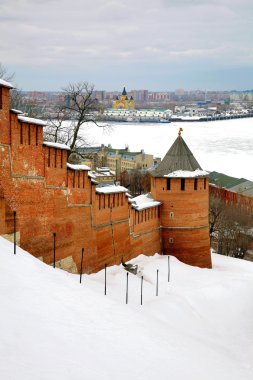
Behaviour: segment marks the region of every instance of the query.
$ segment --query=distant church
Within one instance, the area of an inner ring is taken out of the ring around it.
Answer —
[[[128,98],[127,93],[125,88],[124,86],[121,96],[116,98],[116,99],[113,103],[112,108],[117,109],[134,109],[135,107],[135,103],[133,98],[131,95],[130,99]]]

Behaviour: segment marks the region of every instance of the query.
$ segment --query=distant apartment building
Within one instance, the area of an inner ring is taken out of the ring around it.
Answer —
[[[94,91],[93,96],[93,98],[97,99],[99,101],[103,102],[106,98],[106,92],[102,90],[103,91]]]
[[[239,101],[252,102],[253,100],[253,91],[235,91],[230,94],[230,100],[233,101]]]
[[[99,168],[95,168],[97,169],[89,172],[89,176],[93,181],[94,183],[106,185],[104,184],[114,184],[116,180],[116,173],[109,168],[107,167],[103,167]]]
[[[121,171],[128,169],[135,169],[148,168],[152,166],[153,164],[153,155],[148,154],[144,153],[144,151],[143,150],[139,152],[130,152],[127,150],[114,150],[110,149],[107,154],[107,162],[109,163],[109,167],[114,167],[115,170],[116,168],[117,162],[120,162],[120,165]]]
[[[167,92],[149,92],[148,96],[148,100],[153,102],[166,101],[170,100],[170,94]]]
[[[149,93],[148,90],[133,90],[131,91],[130,91],[129,95],[131,95],[135,101],[140,102],[144,102],[148,101],[148,97]]]
[[[116,172],[116,178],[119,178],[121,172],[126,170],[141,169],[148,169],[154,165],[154,160],[153,155],[147,154],[142,150],[138,152],[130,152],[128,148],[122,149],[114,149],[110,147],[103,147],[103,148],[99,155],[102,162],[112,170]]]
[[[175,91],[175,95],[178,96],[184,96],[185,94],[185,90],[183,89],[176,89]]]
[[[159,162],[160,158],[155,158],[150,154],[146,154],[143,150],[136,152],[130,152],[128,147],[121,149],[113,149],[110,145],[106,146],[102,144],[100,147],[96,147],[80,148],[80,152],[85,156],[87,154],[88,158],[83,160],[83,163],[90,164],[90,168],[94,169],[99,166],[108,168],[112,171],[116,173],[117,180],[120,176],[120,173],[126,170],[141,169],[148,169],[152,167]],[[93,160],[91,157],[93,154]]]

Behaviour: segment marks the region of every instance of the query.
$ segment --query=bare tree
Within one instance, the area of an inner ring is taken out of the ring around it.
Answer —
[[[29,115],[31,117],[37,117],[41,115],[40,109],[39,108],[35,101],[26,98],[23,94],[21,89],[19,89],[15,84],[13,89],[11,89],[10,96],[10,108],[12,109],[16,109],[20,110],[25,114]],[[15,77],[15,73],[9,73],[8,68],[6,68],[0,61],[0,78],[1,78],[8,82],[13,82]]]
[[[36,100],[30,99],[26,97],[25,96],[20,89],[16,88],[15,88],[11,90],[10,97],[10,108],[12,109],[16,109],[21,111],[26,115],[30,117],[36,118],[44,116],[42,114],[42,112],[41,107],[37,104]]]
[[[123,186],[129,188],[129,190],[134,196],[139,195],[143,193],[146,193],[150,191],[150,174],[147,170],[139,169],[133,169],[131,170],[125,171],[121,173],[120,181]]]
[[[7,68],[0,62],[0,78],[8,82],[10,82],[14,80],[15,74],[13,73],[9,73]]]
[[[245,255],[250,246],[251,238],[249,232],[252,227],[252,215],[244,209],[240,208],[240,204],[226,203],[220,195],[216,195],[210,194],[210,207],[209,212],[211,246],[220,254],[240,258],[244,258]]]
[[[224,213],[225,207],[225,203],[220,196],[215,196],[211,194],[210,193],[209,202],[209,219],[210,235],[212,236],[220,222]]]
[[[99,108],[99,104],[96,98],[94,98],[94,86],[86,82],[78,82],[80,83],[70,84],[63,89],[63,98],[62,103],[58,104],[53,115],[49,116],[49,126],[45,131],[45,139],[51,141],[64,143],[70,147],[70,149],[67,160],[72,161],[84,155],[77,149],[88,145],[83,132],[85,126],[87,122],[91,122],[97,125],[97,111]]]

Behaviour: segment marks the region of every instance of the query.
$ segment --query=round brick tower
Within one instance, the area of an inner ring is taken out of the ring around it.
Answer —
[[[161,219],[161,226],[162,248],[163,254],[167,254],[175,256],[180,260],[188,264],[203,267],[211,268],[210,242],[209,233],[209,194],[208,173],[203,171],[182,137],[180,128],[177,138],[156,170],[152,173],[151,186],[151,191],[153,198],[162,202],[160,217]]]

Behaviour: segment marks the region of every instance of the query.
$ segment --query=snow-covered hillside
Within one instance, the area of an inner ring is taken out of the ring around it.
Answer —
[[[190,267],[171,257],[171,282],[167,280],[167,257],[157,255],[153,257],[141,256],[132,261],[144,267],[143,306],[140,305],[140,278],[129,274],[129,304],[125,304],[126,273],[122,266],[107,268],[107,296],[104,295],[104,271],[91,275],[84,275],[82,284],[79,283],[79,277],[51,267],[44,264],[19,248],[15,257],[12,245],[0,237],[0,379],[7,380],[142,380],[180,380],[249,380],[253,378],[253,264],[249,262],[213,255],[213,270]],[[159,295],[156,297],[156,270],[159,269]]]

